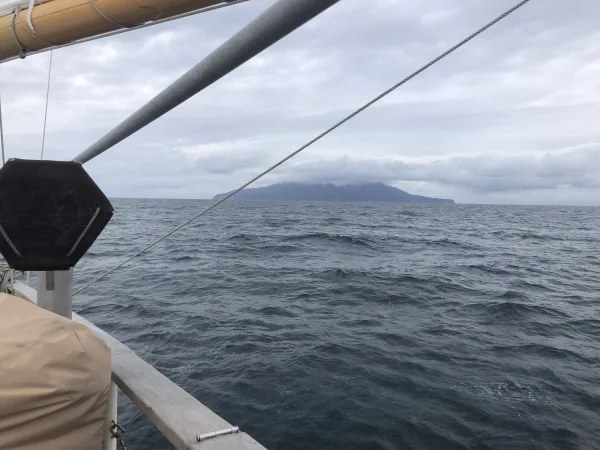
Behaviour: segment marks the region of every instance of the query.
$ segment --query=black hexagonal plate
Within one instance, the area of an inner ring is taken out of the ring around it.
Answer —
[[[113,207],[107,198],[86,172],[80,163],[63,161],[46,161],[10,159],[0,170],[0,251],[12,269],[45,271],[56,270],[66,270],[74,266],[90,247],[113,216]]]

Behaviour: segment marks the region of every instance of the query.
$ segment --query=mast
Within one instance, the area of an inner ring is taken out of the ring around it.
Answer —
[[[94,144],[73,159],[77,162],[85,163],[117,144],[212,84],[273,44],[339,1],[340,0],[279,0],[207,57]]]

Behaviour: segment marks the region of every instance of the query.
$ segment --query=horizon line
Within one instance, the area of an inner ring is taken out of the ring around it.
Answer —
[[[298,203],[302,202],[311,203],[375,203],[388,204],[411,205],[429,205],[453,207],[460,206],[508,206],[531,207],[572,207],[595,208],[600,208],[600,204],[596,205],[586,204],[545,204],[525,203],[521,204],[509,203],[495,203],[457,202],[456,199],[454,204],[446,203],[402,202],[368,201],[351,201],[315,200],[252,200],[244,199],[242,200],[232,200],[238,202],[290,203]],[[176,198],[174,197],[139,197],[117,196],[107,196],[111,200],[159,200],[166,201],[170,200],[181,201],[205,201],[209,202],[214,200],[211,198],[185,197]]]

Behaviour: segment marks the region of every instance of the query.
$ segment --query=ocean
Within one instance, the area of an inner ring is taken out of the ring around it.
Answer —
[[[231,202],[185,229],[75,297],[74,309],[134,349],[139,355],[216,412],[270,449],[600,449],[600,208],[356,203],[293,203]],[[207,201],[116,199],[114,219],[75,270],[77,288],[208,205]],[[120,420],[129,449],[172,449],[164,437],[121,396]]]

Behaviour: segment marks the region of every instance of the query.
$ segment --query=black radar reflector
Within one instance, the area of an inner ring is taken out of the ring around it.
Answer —
[[[0,169],[0,251],[11,268],[18,270],[41,271],[67,270],[73,267],[87,251],[108,223],[113,214],[113,208],[110,202],[84,169],[80,163],[68,161],[47,161],[11,159]]]

